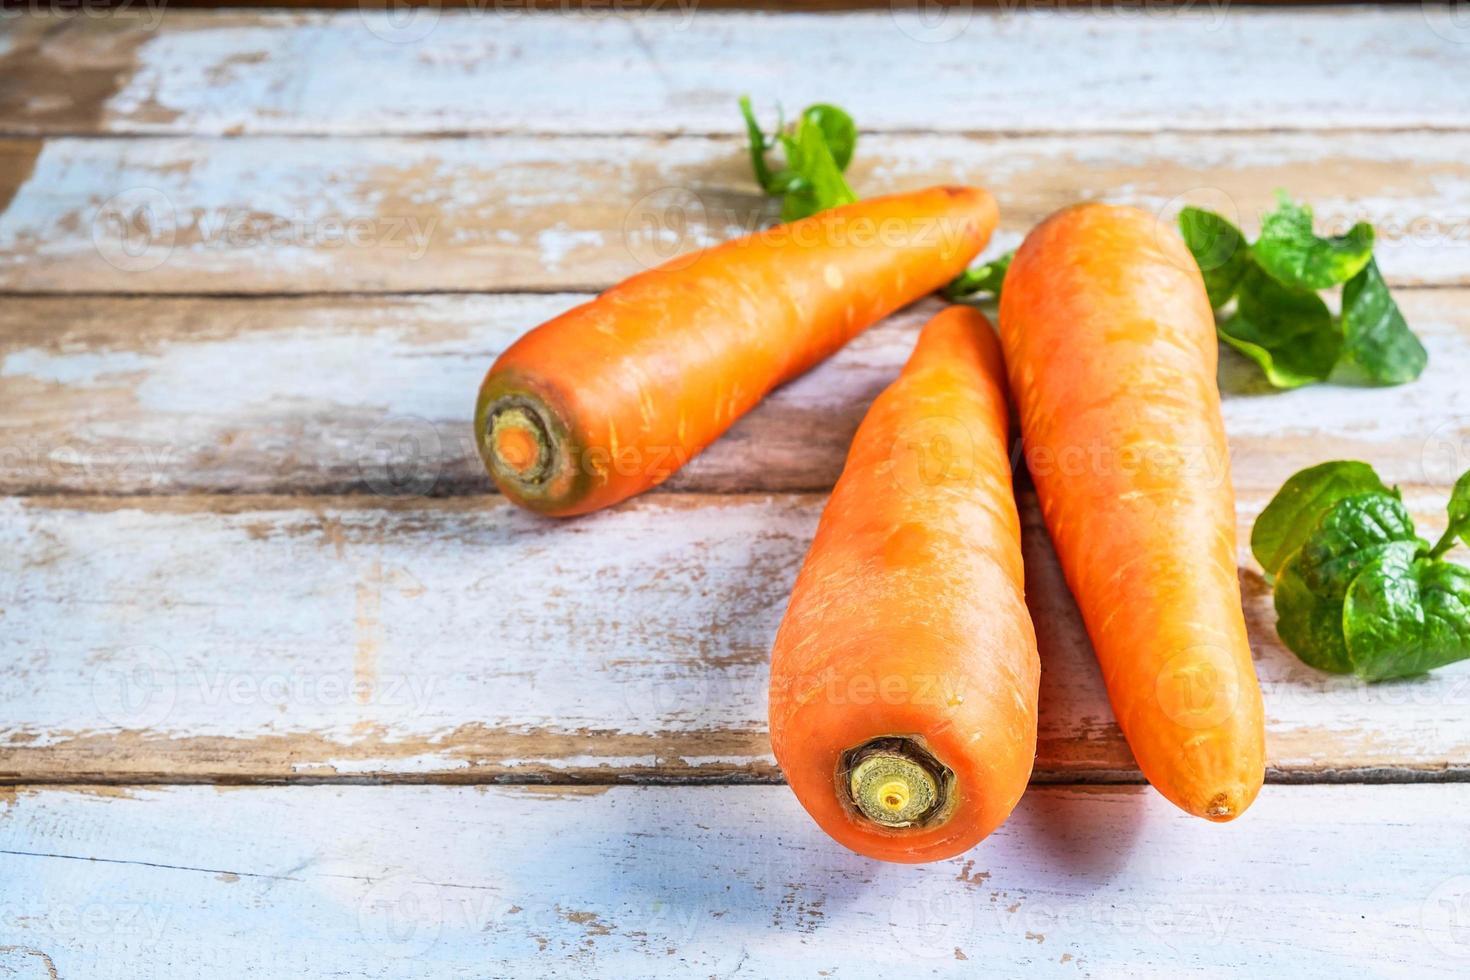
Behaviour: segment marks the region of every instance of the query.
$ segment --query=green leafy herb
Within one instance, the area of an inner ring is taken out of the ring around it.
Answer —
[[[1344,287],[1342,299],[1342,321],[1345,343],[1345,357],[1372,382],[1390,385],[1416,380],[1427,364],[1427,351],[1408,327],[1397,305],[1392,298],[1375,262],[1370,260]]]
[[[1285,644],[1305,663],[1323,670],[1352,674],[1369,681],[1416,675],[1470,657],[1470,569],[1441,559],[1458,538],[1470,536],[1470,472],[1457,481],[1449,505],[1449,527],[1433,549],[1415,533],[1412,520],[1396,491],[1389,491],[1366,463],[1346,461],[1322,464],[1294,475],[1260,515],[1252,532],[1252,550],[1274,580],[1278,632]]]
[[[1303,543],[1296,566],[1304,582],[1314,593],[1341,602],[1354,578],[1369,564],[1390,552],[1405,554],[1409,559],[1428,544],[1415,536],[1412,519],[1400,499],[1381,491],[1343,498],[1332,505]]]
[[[968,269],[949,284],[943,291],[943,295],[949,300],[958,300],[982,293],[989,293],[998,301],[1005,275],[1015,254],[1013,250],[987,263]]]
[[[1427,364],[1427,353],[1405,322],[1371,256],[1375,237],[1371,225],[1359,222],[1343,236],[1322,238],[1312,230],[1312,210],[1279,194],[1277,209],[1264,216],[1260,238],[1248,247],[1238,228],[1218,214],[1194,207],[1184,207],[1179,216],[1180,232],[1201,270],[1211,305],[1220,312],[1234,299],[1237,309],[1216,319],[1220,339],[1258,364],[1273,387],[1289,388],[1326,380],[1340,364],[1347,364],[1365,381],[1376,384],[1399,384],[1416,379]],[[1343,284],[1341,317],[1335,319],[1316,292]]]
[[[1351,673],[1352,667],[1343,635],[1343,601],[1327,599],[1314,593],[1306,584],[1293,559],[1281,572],[1274,586],[1274,604],[1277,615],[1277,631],[1284,644],[1304,662],[1315,668],[1334,673]]]
[[[1358,461],[1336,461],[1321,464],[1301,471],[1291,477],[1262,512],[1254,524],[1251,537],[1252,553],[1270,577],[1276,575],[1286,563],[1302,546],[1321,518],[1337,501],[1367,492],[1390,493],[1369,464]]]
[[[1346,282],[1361,271],[1371,259],[1374,240],[1374,229],[1366,223],[1355,224],[1344,237],[1322,238],[1313,233],[1313,213],[1310,207],[1293,203],[1284,193],[1278,191],[1278,207],[1263,218],[1260,238],[1251,250],[1253,258],[1267,273],[1284,285],[1311,290],[1321,290]]]
[[[802,121],[807,124],[814,125],[823,136],[834,162],[840,172],[844,172],[853,158],[858,134],[854,121],[846,111],[832,105],[819,103],[808,107],[802,115]]]
[[[1371,563],[1353,582],[1344,601],[1344,637],[1355,674],[1369,681],[1412,676],[1470,657],[1470,569],[1444,561],[1428,558],[1409,559],[1392,552]]]
[[[1227,220],[1215,213],[1194,207],[1185,207],[1179,215],[1179,223],[1186,243],[1201,269],[1211,304],[1215,309],[1224,306],[1234,294],[1249,264],[1249,249],[1241,232]]]
[[[1279,388],[1292,388],[1324,380],[1329,376],[1341,353],[1341,335],[1325,303],[1312,291],[1283,285],[1250,263],[1239,284],[1236,313],[1217,325],[1219,336],[1229,345],[1252,359],[1261,367],[1272,384]]]
[[[779,123],[774,139],[768,139],[756,119],[748,97],[741,97],[740,107],[746,123],[753,172],[758,183],[767,194],[783,196],[781,220],[793,221],[858,199],[842,176],[854,153],[858,130],[851,117],[841,109],[827,104],[816,104],[808,107],[790,128]],[[767,161],[767,153],[778,144],[784,149],[785,167],[773,171]]]

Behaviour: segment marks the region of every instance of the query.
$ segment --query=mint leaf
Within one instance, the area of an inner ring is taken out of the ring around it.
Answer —
[[[1343,614],[1344,638],[1354,674],[1369,681],[1418,675],[1438,667],[1470,657],[1470,569],[1432,558],[1407,559],[1393,552],[1370,564],[1353,582],[1346,595]]]
[[[842,175],[853,155],[857,138],[856,125],[848,114],[835,106],[819,104],[808,107],[789,131],[779,125],[775,139],[784,149],[786,167],[773,171],[765,158],[775,144],[766,138],[755,117],[748,97],[741,97],[740,104],[750,145],[749,149],[755,180],[767,194],[783,196],[781,216],[783,221],[794,221],[833,207],[854,202],[857,198]]]
[[[1392,298],[1375,262],[1370,260],[1344,287],[1342,299],[1342,323],[1344,335],[1344,355],[1371,381],[1381,384],[1399,384],[1415,380],[1426,367],[1428,356],[1426,350],[1407,325],[1397,305]]]
[[[1341,602],[1351,583],[1365,567],[1392,550],[1411,560],[1421,548],[1427,549],[1428,545],[1416,536],[1411,516],[1399,498],[1387,493],[1371,492],[1344,498],[1335,502],[1321,518],[1303,544],[1295,564],[1303,581],[1310,590],[1323,598]]]
[[[989,293],[998,301],[1005,275],[1015,254],[1013,250],[990,262],[965,270],[943,290],[943,295],[950,300],[959,300],[980,293]]]
[[[1347,673],[1353,670],[1343,636],[1343,601],[1324,598],[1310,590],[1300,572],[1297,559],[1292,559],[1281,571],[1275,584],[1273,600],[1277,616],[1277,631],[1284,644],[1301,660],[1314,668],[1335,673]]]
[[[1292,388],[1327,379],[1341,352],[1342,338],[1325,303],[1312,291],[1283,285],[1251,263],[1240,280],[1236,313],[1217,326],[1217,333],[1227,344],[1254,360],[1262,369],[1272,385],[1281,388]]]
[[[1201,269],[1211,306],[1218,309],[1227,303],[1237,288],[1249,262],[1249,249],[1240,231],[1231,223],[1216,213],[1190,206],[1181,210],[1178,220],[1183,239]]]
[[[1321,238],[1312,231],[1313,213],[1310,207],[1293,203],[1284,193],[1278,192],[1278,207],[1263,218],[1260,238],[1251,249],[1255,261],[1273,278],[1285,286],[1311,290],[1319,290],[1349,281],[1371,261],[1374,236],[1372,225],[1361,222],[1353,226],[1345,236]]]
[[[1251,537],[1252,552],[1270,580],[1302,546],[1321,518],[1339,500],[1366,492],[1389,492],[1371,466],[1361,461],[1335,461],[1320,464],[1300,471],[1288,479],[1254,522]]]

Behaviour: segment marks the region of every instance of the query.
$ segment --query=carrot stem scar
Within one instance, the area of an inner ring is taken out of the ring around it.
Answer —
[[[902,828],[928,823],[934,817],[945,813],[954,779],[952,772],[914,740],[901,736],[872,739],[847,753],[843,764],[849,801],[861,816],[883,827]]]
[[[506,400],[501,404],[491,409],[488,426],[488,442],[491,453],[491,463],[499,476],[518,485],[531,486],[544,481],[551,466],[553,447],[546,426],[539,413],[531,406],[519,401]]]

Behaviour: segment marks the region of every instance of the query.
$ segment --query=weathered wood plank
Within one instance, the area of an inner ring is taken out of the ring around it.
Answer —
[[[598,289],[682,251],[756,230],[775,219],[774,203],[758,196],[738,138],[610,138],[334,139],[300,138],[0,141],[0,289],[46,292],[224,293],[455,290],[473,291]],[[1342,231],[1361,218],[1378,227],[1380,265],[1394,284],[1470,285],[1470,133],[1316,133],[1057,137],[874,136],[863,140],[851,179],[867,195],[955,181],[985,184],[1002,204],[1002,226],[992,247],[1011,248],[1039,219],[1067,203],[1094,198],[1138,205],[1171,216],[1186,202],[1200,203],[1236,217],[1252,235],[1280,187],[1315,205],[1322,225]],[[739,118],[731,111],[723,130],[734,137]]]
[[[615,2],[587,15],[527,17],[518,5],[483,2],[487,16],[439,10],[305,14],[172,12],[161,23],[156,5],[135,4],[134,17],[33,18],[11,24],[0,64],[0,133],[79,133],[726,133],[737,96],[747,91],[763,106],[838,100],[869,130],[1040,131],[1267,129],[1333,127],[1401,129],[1466,125],[1470,64],[1462,55],[1467,27],[1435,4],[1323,11],[1242,9],[1217,0],[1171,9],[1147,3],[1077,10],[980,11],[963,4],[945,13],[904,0],[885,10],[838,16],[735,14],[694,17],[694,0],[668,0],[663,16],[618,17]],[[1343,65],[1373,85],[1344,84]],[[1209,79],[1209,84],[1173,84],[1169,79]]]
[[[422,787],[167,788],[21,789],[0,814],[0,907],[8,912],[0,963],[26,978],[51,976],[218,977],[751,976],[1165,976],[1222,974],[1391,977],[1462,976],[1470,944],[1463,917],[1470,895],[1470,786],[1269,786],[1245,818],[1220,827],[1186,816],[1145,788],[1033,788],[1004,827],[964,857],[925,866],[884,865],[850,854],[824,836],[783,787],[623,787],[600,792]]]
[[[583,295],[433,295],[273,299],[99,298],[10,299],[0,309],[0,493],[367,493],[394,496],[485,494],[491,488],[474,448],[470,427],[473,393],[494,356],[525,329],[587,298]],[[1470,395],[1460,374],[1470,355],[1470,290],[1410,290],[1397,292],[1405,314],[1432,351],[1428,371],[1414,385],[1372,390],[1328,384],[1286,393],[1267,392],[1254,365],[1224,350],[1220,377],[1237,487],[1272,492],[1294,471],[1329,458],[1368,458],[1392,481],[1445,485],[1470,466]],[[840,471],[851,436],[873,396],[894,377],[910,350],[917,328],[940,304],[929,300],[874,327],[814,371],[779,390],[671,480],[669,489],[714,492],[827,490]]]
[[[778,778],[764,733],[768,648],[823,502],[821,496],[723,497],[660,494],[572,523],[524,515],[497,497],[380,505],[363,498],[302,501],[253,498],[61,498],[0,500],[0,658],[11,667],[0,676],[0,781],[384,779],[471,781],[769,780]],[[1464,777],[1470,754],[1470,664],[1455,665],[1419,681],[1372,686],[1317,673],[1298,662],[1276,639],[1270,594],[1241,547],[1247,620],[1265,693],[1270,761],[1276,779]],[[1044,657],[1038,779],[1137,779],[1136,771],[1111,715],[1095,663],[1029,495],[1023,494],[1029,597]],[[1438,528],[1444,493],[1411,489],[1406,498],[1423,527]],[[1241,499],[1242,535],[1267,497],[1256,493]]]

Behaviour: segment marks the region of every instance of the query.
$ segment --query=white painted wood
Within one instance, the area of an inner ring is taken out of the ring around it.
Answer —
[[[397,777],[420,779],[777,779],[764,733],[768,649],[822,504],[821,496],[739,497],[657,494],[576,522],[552,522],[521,513],[497,497],[382,505],[370,499],[142,498],[11,498],[0,502],[0,658],[12,667],[0,675],[0,779],[191,779]],[[1470,664],[1452,665],[1418,681],[1373,685],[1317,673],[1296,660],[1276,639],[1270,594],[1241,546],[1246,613],[1265,696],[1270,766],[1283,778],[1392,774],[1397,778],[1464,772],[1470,749]],[[1023,498],[1029,597],[1043,655],[1038,778],[1138,778],[1112,717],[1094,659],[1028,493]],[[1423,529],[1440,527],[1444,491],[1413,489],[1405,497]],[[1241,497],[1241,540],[1268,494]]]
[[[792,111],[814,101],[838,101],[870,130],[1029,131],[1268,129],[1303,127],[1405,128],[1463,126],[1470,65],[1463,53],[1470,29],[1434,4],[1353,10],[1261,10],[1213,0],[1181,6],[1145,4],[1063,10],[978,11],[961,4],[947,14],[900,2],[890,9],[835,16],[721,14],[692,16],[693,0],[669,0],[661,17],[614,17],[615,3],[581,16],[529,17],[518,5],[483,3],[484,14],[443,11],[290,15],[170,11],[167,20],[72,18],[68,30],[47,33],[49,18],[18,26],[5,68],[27,84],[1,104],[0,127],[11,133],[74,131],[177,133],[729,132],[736,98],[747,92],[768,112],[778,100]]]
[[[355,492],[388,495],[487,493],[493,489],[473,444],[472,403],[482,377],[499,352],[527,329],[591,297],[556,295],[337,297],[282,300],[78,299],[13,300],[0,305],[0,401],[16,407],[0,417],[0,489],[24,493],[53,488],[84,492]],[[782,388],[671,480],[673,490],[829,489],[867,405],[907,358],[919,325],[940,306],[930,301],[871,329],[804,378]]]
[[[719,129],[726,138],[481,138],[446,140],[385,138],[65,139],[10,144],[0,188],[0,288],[26,291],[225,292],[599,289],[685,250],[753,231],[775,220],[775,204],[757,195],[733,110]],[[1186,203],[1198,203],[1236,218],[1252,236],[1281,187],[1317,207],[1319,226],[1341,232],[1360,219],[1378,228],[1380,266],[1394,284],[1470,284],[1470,133],[1311,133],[1110,135],[1055,137],[871,136],[861,140],[851,177],[857,191],[867,196],[947,182],[981,183],[994,191],[1003,213],[993,250],[1012,248],[1035,223],[1061,206],[1090,198],[1132,204],[1170,216]]]
[[[1146,787],[1032,789],[1003,828],[965,856],[926,866],[885,865],[850,854],[824,836],[783,787],[615,788],[600,792],[420,787],[167,788],[107,791],[24,788],[0,815],[0,907],[6,915],[0,969],[19,964],[19,977],[47,976],[34,960],[49,960],[60,977],[234,977],[735,976],[1174,977],[1185,975],[1456,977],[1470,961],[1470,786],[1268,786],[1249,813],[1228,826],[1184,816]]]
[[[0,490],[13,493],[346,492],[395,496],[478,494],[492,489],[471,440],[472,401],[482,375],[499,351],[525,330],[589,297],[587,295],[449,295],[238,300],[158,298],[14,299],[0,305],[0,402],[12,407],[0,416]],[[1470,465],[1470,392],[1460,375],[1470,356],[1470,291],[1400,289],[1396,294],[1407,318],[1431,350],[1429,368],[1413,385],[1373,390],[1337,385],[1269,393],[1253,363],[1222,350],[1220,378],[1238,488],[1271,492],[1296,470],[1330,458],[1366,458],[1393,482],[1448,485]],[[850,438],[873,396],[898,373],[919,327],[941,304],[931,299],[874,327],[811,373],[779,390],[669,482],[676,491],[826,490],[839,474]]]

